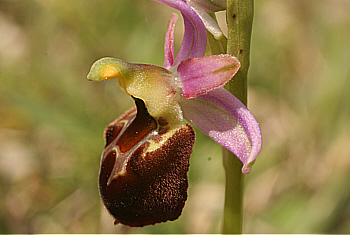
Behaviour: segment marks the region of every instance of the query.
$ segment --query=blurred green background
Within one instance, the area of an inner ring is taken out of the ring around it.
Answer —
[[[191,160],[189,196],[181,217],[177,221],[139,228],[131,228],[121,225],[113,226],[113,220],[106,212],[99,198],[97,184],[100,156],[104,145],[103,134],[104,127],[134,104],[119,88],[116,81],[98,83],[88,82],[86,76],[92,63],[97,59],[106,56],[113,56],[132,62],[163,64],[163,43],[168,20],[174,9],[148,0],[107,0],[103,1],[61,0],[0,0],[0,233],[220,233],[224,200],[224,177],[220,147],[199,132]],[[249,107],[260,123],[264,140],[263,149],[250,175],[245,177],[246,188],[244,205],[245,211],[244,233],[350,233],[350,0],[324,0],[294,1],[266,0],[256,1],[249,80]],[[180,47],[183,31],[180,19],[176,29],[176,49]],[[223,20],[224,12],[218,17]]]

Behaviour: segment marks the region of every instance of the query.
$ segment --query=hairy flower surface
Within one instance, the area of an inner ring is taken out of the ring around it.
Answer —
[[[239,61],[234,57],[227,55],[216,55],[204,57],[206,46],[206,29],[202,21],[195,11],[183,0],[167,1],[157,0],[181,11],[184,19],[185,29],[184,39],[178,54],[174,58],[174,29],[177,16],[173,13],[169,23],[165,43],[165,58],[164,67],[146,64],[136,64],[109,57],[100,59],[94,63],[88,76],[90,81],[101,81],[116,78],[122,90],[134,99],[137,108],[133,108],[108,126],[105,132],[106,145],[102,154],[99,181],[100,194],[105,206],[115,218],[116,222],[132,226],[142,226],[176,219],[180,214],[187,198],[187,173],[189,166],[189,159],[194,144],[195,134],[191,126],[182,122],[184,118],[221,145],[235,154],[243,163],[242,173],[246,174],[250,173],[251,167],[261,148],[261,136],[259,126],[251,113],[236,97],[221,87],[231,79],[240,67]]]
[[[115,223],[120,223],[131,226],[143,226],[177,219],[181,213],[187,198],[187,190],[188,186],[187,173],[189,166],[189,160],[195,138],[195,134],[191,126],[187,124],[178,125],[170,129],[167,122],[161,119],[156,119],[150,116],[142,100],[135,98],[137,109],[133,108],[108,126],[105,132],[106,145],[102,155],[99,182],[99,188],[102,200],[107,209],[115,218]]]

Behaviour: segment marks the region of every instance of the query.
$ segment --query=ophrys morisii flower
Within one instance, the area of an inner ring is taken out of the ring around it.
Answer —
[[[184,18],[185,28],[184,39],[178,55],[174,58],[173,40],[175,23],[177,16],[173,14],[169,23],[165,44],[165,60],[164,67],[146,64],[133,64],[114,58],[103,58],[94,63],[88,76],[90,81],[99,81],[116,78],[122,90],[134,99],[136,106],[108,126],[105,132],[106,145],[102,154],[99,181],[99,187],[102,200],[107,209],[115,217],[116,222],[132,226],[142,226],[177,219],[180,214],[187,198],[187,173],[189,166],[189,160],[195,140],[195,133],[191,126],[182,122],[184,118],[217,142],[234,153],[243,163],[242,173],[250,173],[251,166],[261,149],[261,136],[259,126],[253,116],[243,104],[230,93],[221,87],[238,71],[240,64],[236,58],[228,55],[218,55],[203,57],[206,49],[206,28],[196,13],[183,1],[175,1],[174,7],[180,10]]]

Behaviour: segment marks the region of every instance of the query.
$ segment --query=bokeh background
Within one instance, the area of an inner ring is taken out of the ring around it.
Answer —
[[[106,212],[99,198],[97,184],[100,156],[104,143],[102,134],[105,126],[133,105],[132,100],[121,92],[116,81],[98,83],[88,82],[86,76],[93,61],[103,56],[113,56],[132,62],[163,64],[163,43],[168,20],[174,9],[148,0],[0,0],[0,233],[219,233],[221,228],[224,199],[224,175],[220,147],[199,132],[191,160],[189,198],[181,216],[177,221],[139,228],[131,228],[121,225],[113,226],[113,220]],[[313,0],[305,1],[283,0],[256,1],[249,80],[249,107],[260,123],[264,140],[263,148],[251,174],[245,177],[246,188],[244,205],[245,213],[244,233],[350,233],[350,0]],[[176,49],[180,47],[183,31],[182,23],[179,19],[176,30]],[[224,12],[218,15],[224,25]]]

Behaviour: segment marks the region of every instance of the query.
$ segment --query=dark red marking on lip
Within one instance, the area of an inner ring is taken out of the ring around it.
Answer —
[[[133,108],[129,110],[120,117],[110,124],[108,126],[105,130],[104,134],[105,140],[106,138],[106,143],[105,147],[107,147],[119,134],[122,129],[125,125],[125,124],[130,122],[135,118],[136,114],[136,107]]]
[[[157,122],[154,118],[150,116],[147,110],[143,101],[139,99],[134,98],[137,108],[137,114],[131,125],[129,125],[125,131],[120,137],[117,141],[116,145],[119,146],[121,153],[126,153],[149,134],[153,131],[157,129]]]
[[[107,127],[105,134],[106,144],[105,146],[108,146],[118,135],[122,129],[124,125],[123,123],[118,123],[115,125],[111,125]]]

